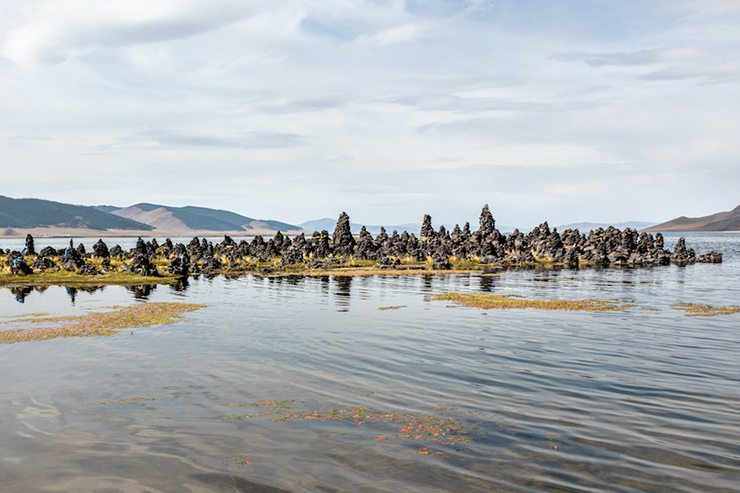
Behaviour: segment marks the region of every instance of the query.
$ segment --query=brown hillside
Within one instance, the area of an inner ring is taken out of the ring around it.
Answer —
[[[652,232],[681,231],[740,231],[740,205],[731,211],[722,212],[702,217],[694,218],[690,218],[683,216],[667,222],[646,229],[643,231]]]

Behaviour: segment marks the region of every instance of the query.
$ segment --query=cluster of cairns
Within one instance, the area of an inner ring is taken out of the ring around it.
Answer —
[[[186,276],[192,273],[227,271],[278,259],[281,267],[302,264],[309,268],[328,268],[345,263],[351,258],[375,261],[382,268],[397,268],[404,258],[423,263],[431,258],[434,270],[449,270],[454,267],[450,259],[465,260],[503,267],[555,263],[573,267],[581,265],[616,266],[652,266],[674,264],[685,265],[697,262],[722,263],[722,254],[714,251],[699,256],[686,246],[684,237],[680,238],[672,251],[665,249],[662,234],[638,233],[635,229],[599,228],[589,232],[588,236],[573,228],[560,233],[545,222],[525,235],[517,230],[507,236],[497,230],[490,209],[486,204],[481,211],[478,230],[472,232],[469,223],[448,232],[444,226],[434,230],[430,215],[425,215],[419,237],[406,232],[387,234],[384,228],[375,238],[363,226],[357,238],[351,233],[349,216],[342,211],[332,235],[325,230],[314,232],[309,239],[302,233],[291,239],[278,232],[266,242],[262,236],[255,236],[250,243],[243,239],[238,243],[228,236],[217,244],[195,237],[186,245],[168,240],[159,245],[155,239],[145,243],[140,237],[132,251],[124,251],[117,245],[109,249],[101,238],[88,253],[83,244],[58,250],[47,246],[36,254],[32,237],[28,235],[24,252],[7,251],[8,259],[6,263],[14,273],[63,269],[93,275],[101,271],[85,261],[91,258],[103,259],[100,268],[103,272],[112,270],[110,258],[122,259],[123,271],[146,276],[159,276],[158,272],[152,261],[158,258],[168,260],[167,273],[177,276]],[[37,254],[30,268],[24,261],[24,255]]]

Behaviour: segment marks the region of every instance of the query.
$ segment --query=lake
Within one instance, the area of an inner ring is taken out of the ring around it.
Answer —
[[[575,491],[740,491],[740,314],[696,318],[674,308],[677,303],[740,305],[740,234],[686,233],[689,248],[723,251],[725,263],[631,269],[532,269],[503,271],[500,275],[436,275],[284,278],[238,277],[193,278],[185,285],[90,288],[0,289],[0,331],[28,325],[20,318],[39,314],[69,316],[136,304],[174,301],[206,304],[177,323],[122,330],[110,337],[73,338],[0,345],[0,490],[7,492],[130,492],[291,491],[302,492]],[[480,310],[432,299],[432,295],[452,292],[509,295],[531,300],[621,300],[629,305],[619,311]],[[22,240],[2,240],[0,248],[22,248]],[[665,247],[672,248],[678,236],[668,233]],[[36,238],[36,250],[52,242]]]

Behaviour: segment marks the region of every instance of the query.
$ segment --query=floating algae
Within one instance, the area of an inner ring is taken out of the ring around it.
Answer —
[[[143,401],[154,401],[154,398],[138,397],[132,397],[134,398],[112,400],[88,403],[82,404],[83,407],[92,406],[109,406],[115,404],[128,404]]]
[[[388,310],[396,310],[407,307],[405,306],[407,305],[400,305],[396,306],[391,306],[381,307],[377,309],[383,311]]]
[[[196,310],[205,306],[200,304],[172,303],[148,303],[130,306],[103,313],[92,313],[77,317],[35,318],[30,321],[47,325],[39,328],[8,330],[0,331],[0,344],[8,344],[20,342],[38,341],[57,338],[80,337],[107,336],[113,335],[119,329],[138,327],[144,327],[156,324],[170,324],[178,321],[184,313]]]
[[[436,411],[429,413],[401,412],[388,412],[369,407],[350,407],[335,410],[302,408],[298,401],[259,401],[251,404],[229,404],[230,407],[259,407],[258,412],[228,416],[223,420],[267,419],[277,423],[291,423],[301,421],[341,421],[361,425],[372,426],[374,430],[385,433],[376,435],[372,440],[376,441],[400,439],[423,440],[441,445],[451,445],[457,443],[468,443],[475,428],[465,427],[459,412],[452,408],[439,407]],[[345,432],[335,434],[322,434],[321,436],[331,438],[346,435]]]
[[[619,311],[628,307],[635,306],[622,300],[529,300],[507,295],[447,293],[445,294],[430,295],[432,300],[442,300],[451,301],[459,305],[484,309],[528,309],[551,310],[580,311]]]
[[[735,305],[731,306],[718,306],[720,307],[704,304],[683,303],[672,305],[671,308],[675,310],[682,310],[685,312],[685,316],[702,316],[709,317],[707,316],[730,315],[740,312],[740,306]]]

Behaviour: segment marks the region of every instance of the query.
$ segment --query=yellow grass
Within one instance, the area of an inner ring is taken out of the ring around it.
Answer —
[[[671,309],[682,310],[685,312],[685,316],[702,316],[706,317],[710,316],[729,315],[740,312],[740,306],[735,305],[731,306],[714,306],[705,304],[684,303],[672,305]]]
[[[45,340],[57,338],[102,336],[109,336],[115,334],[116,330],[137,327],[144,327],[156,324],[171,324],[182,318],[182,314],[204,307],[206,305],[179,303],[145,303],[117,309],[109,312],[93,313],[77,317],[56,317],[52,318],[36,317],[16,320],[20,322],[44,324],[44,327],[0,331],[0,344],[7,344]]]
[[[528,309],[551,310],[580,311],[618,311],[633,305],[620,300],[529,300],[505,295],[481,294],[447,293],[446,294],[430,295],[431,299],[449,301],[462,306],[486,309]]]

